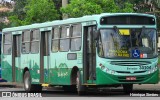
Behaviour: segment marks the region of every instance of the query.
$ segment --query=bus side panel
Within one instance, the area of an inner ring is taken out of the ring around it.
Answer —
[[[12,82],[12,55],[2,55],[2,78],[8,81],[8,82]]]
[[[31,70],[30,71],[31,77],[33,84],[39,83],[40,81],[40,72],[39,74],[40,70],[40,58],[39,60],[40,56],[39,54],[30,54],[29,59],[30,59],[29,66]]]
[[[50,76],[50,82],[51,84],[64,85],[70,85],[70,77],[71,69],[69,69],[69,67],[66,63],[66,57],[67,53],[66,55],[67,52],[59,52],[57,53],[51,53],[51,61]]]
[[[22,54],[21,57],[21,61],[22,69],[25,70],[23,69],[27,67],[29,70],[31,77],[32,83],[35,84],[40,82],[40,75],[39,72],[41,72],[37,70],[39,70],[39,62],[40,64],[39,59],[39,55],[37,54],[28,54],[30,55],[26,54]]]
[[[20,61],[21,63],[21,59],[17,57],[15,59],[15,63],[16,77],[16,82],[21,82],[22,83],[23,81],[22,78],[23,80],[22,76],[22,72],[23,72],[21,68]]]

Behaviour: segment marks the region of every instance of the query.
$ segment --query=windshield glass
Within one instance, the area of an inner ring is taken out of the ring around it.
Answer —
[[[154,29],[150,29],[142,28],[140,29],[116,29],[100,29],[100,35],[98,44],[98,52],[100,57],[111,58],[152,58],[156,56],[157,56],[156,37],[156,30]]]

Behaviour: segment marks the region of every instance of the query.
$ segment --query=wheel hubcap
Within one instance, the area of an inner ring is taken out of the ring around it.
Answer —
[[[29,78],[26,78],[24,82],[25,84],[26,89],[30,88],[29,87],[29,81],[30,83]]]
[[[78,90],[79,87],[79,78],[77,76],[76,81],[77,85],[76,86]]]

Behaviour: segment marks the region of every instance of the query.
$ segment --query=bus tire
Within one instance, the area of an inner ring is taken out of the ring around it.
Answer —
[[[86,90],[85,86],[82,85],[81,76],[79,71],[77,72],[76,85],[78,95],[82,95],[86,94]]]
[[[42,90],[42,86],[37,84],[31,84],[31,77],[29,71],[26,71],[24,75],[24,88],[26,92],[40,92]]]
[[[133,90],[133,84],[123,84],[123,89],[124,93],[128,94],[132,92]]]

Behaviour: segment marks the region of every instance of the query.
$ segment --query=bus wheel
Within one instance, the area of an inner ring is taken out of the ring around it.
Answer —
[[[26,92],[38,92],[42,90],[42,86],[40,85],[35,84],[31,84],[31,77],[29,71],[26,71],[24,75],[24,88]]]
[[[133,90],[133,84],[123,84],[123,91],[128,94],[132,92]]]
[[[31,88],[32,84],[31,86],[31,79],[29,71],[26,71],[24,75],[24,88],[26,92],[32,92],[30,91],[34,88]]]
[[[86,93],[85,86],[82,85],[80,73],[79,71],[77,72],[76,85],[78,95],[84,95]]]

